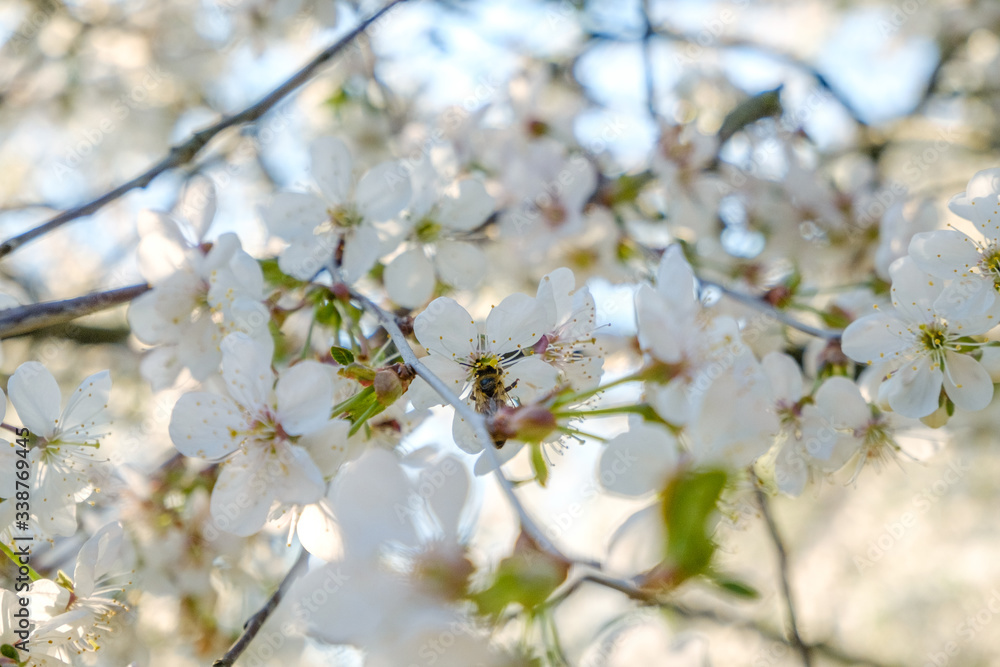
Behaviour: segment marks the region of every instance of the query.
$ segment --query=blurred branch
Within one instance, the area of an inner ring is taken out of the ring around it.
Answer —
[[[458,416],[470,423],[480,439],[486,444],[484,448],[492,464],[506,496],[518,515],[522,529],[534,540],[538,547],[552,556],[567,563],[574,562],[559,551],[526,511],[518,498],[510,481],[503,473],[483,416],[476,412],[418,359],[408,341],[397,325],[394,317],[365,296],[352,289],[350,293],[352,298],[361,303],[363,309],[375,316],[386,330],[406,364],[447,402],[453,406]]]
[[[642,14],[645,31],[642,48],[644,61],[645,86],[647,109],[651,119],[656,122],[658,118],[656,109],[655,86],[653,63],[652,40],[656,34],[650,18],[649,0],[642,0]]]
[[[142,174],[86,204],[64,212],[35,227],[0,244],[0,259],[29,242],[73,220],[90,215],[134,189],[144,188],[160,174],[191,162],[214,137],[228,128],[255,122],[280,101],[310,79],[319,68],[350,44],[353,40],[393,7],[407,0],[393,0],[381,9],[365,20],[339,40],[322,51],[301,69],[256,103],[236,114],[222,119],[213,125],[195,133],[185,142],[171,148],[167,156]]]
[[[565,585],[547,604],[558,604],[570,596],[584,583],[589,582],[617,591],[646,606],[654,606],[674,613],[688,620],[702,620],[709,621],[722,627],[730,627],[754,633],[767,640],[777,642],[789,647],[798,648],[794,643],[777,632],[753,620],[729,616],[712,609],[695,608],[668,600],[658,599],[656,595],[641,590],[630,581],[612,577],[600,572],[588,572],[574,581]],[[837,662],[852,665],[867,665],[871,667],[883,667],[882,663],[866,658],[849,654],[838,647],[825,642],[819,642],[814,644],[803,644],[809,649]]]
[[[725,38],[720,36],[707,46],[722,49],[743,48],[753,50],[789,65],[804,72],[814,79],[820,87],[827,91],[858,125],[865,127],[868,126],[850,100],[831,84],[823,73],[819,71],[816,67],[794,55],[763,44],[740,38]],[[654,32],[667,39],[702,46],[695,36],[661,26],[656,26]]]
[[[788,572],[788,560],[786,551],[770,509],[768,500],[755,474],[751,471],[755,496],[760,506],[768,531],[777,553],[781,585],[787,608],[788,622],[788,628],[790,643],[799,651],[804,667],[811,667],[812,661],[810,647],[804,643],[799,633],[793,595],[791,589]]]
[[[807,334],[828,340],[835,340],[841,337],[842,331],[834,329],[820,329],[795,320],[762,298],[733,290],[719,283],[696,276],[697,280],[703,285],[717,289],[724,295],[738,302],[760,311],[772,314],[777,320],[786,325]]]
[[[139,284],[104,292],[95,293],[71,299],[27,305],[0,311],[0,339],[10,338],[68,322],[74,319],[128,302],[151,289],[147,284]]]
[[[231,667],[239,657],[248,647],[266,621],[276,608],[299,572],[307,563],[310,554],[303,548],[301,553],[276,590],[261,609],[250,618],[244,626],[243,633],[225,655],[213,663],[213,667]]]

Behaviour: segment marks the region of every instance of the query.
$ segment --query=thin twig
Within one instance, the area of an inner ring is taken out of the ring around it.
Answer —
[[[214,137],[228,128],[255,122],[285,97],[309,80],[318,69],[347,46],[359,35],[394,6],[407,0],[393,0],[385,6],[365,20],[339,40],[322,51],[307,64],[256,103],[234,115],[225,117],[209,127],[194,133],[187,141],[171,148],[169,154],[142,174],[86,204],[64,212],[35,227],[0,244],[0,259],[25,244],[71,221],[91,214],[136,188],[144,188],[155,178],[165,172],[190,163]]]
[[[753,50],[766,55],[800,70],[806,73],[814,79],[820,87],[827,91],[831,96],[858,125],[864,127],[868,124],[854,105],[843,93],[830,83],[826,76],[813,65],[792,54],[767,45],[742,38],[734,38],[719,36],[714,38],[708,46],[713,48],[722,49],[744,48]],[[697,35],[692,35],[662,26],[654,26],[654,31],[663,37],[671,40],[704,46]]]
[[[0,311],[0,339],[10,338],[32,332],[42,328],[62,323],[130,301],[149,290],[149,284],[137,284],[104,292],[94,293],[71,299],[27,305]]]
[[[642,14],[645,26],[645,32],[642,45],[644,62],[645,86],[647,109],[651,119],[656,122],[658,117],[656,109],[655,86],[653,67],[652,41],[656,34],[651,21],[650,14],[649,0],[642,0]]]
[[[767,497],[755,475],[753,479],[755,496],[759,504],[772,541],[775,547],[778,557],[779,571],[782,588],[787,608],[789,637],[791,644],[800,652],[804,667],[811,667],[812,663],[810,649],[803,641],[799,633],[794,603],[788,573],[788,557],[770,509]]]
[[[246,623],[242,634],[224,656],[213,663],[213,667],[231,667],[239,657],[247,648],[278,605],[299,572],[308,561],[309,554],[304,548],[298,558],[286,575],[276,590],[261,609],[252,616]]]
[[[790,327],[810,335],[829,340],[839,339],[843,331],[836,329],[820,329],[795,320],[760,297],[736,291],[716,282],[704,279],[699,276],[698,281],[703,285],[717,289],[729,298],[760,311],[772,314],[777,320]]]
[[[610,576],[602,572],[586,571],[584,574],[567,583],[547,601],[547,605],[553,606],[560,603],[578,590],[583,583],[593,583],[621,593],[645,606],[652,606],[671,611],[688,620],[706,620],[722,627],[730,627],[755,633],[761,637],[794,648],[794,643],[774,630],[756,621],[727,615],[713,609],[697,608],[664,599],[638,589],[631,581]],[[824,641],[807,645],[810,649],[842,664],[857,665],[867,665],[871,667],[886,667],[883,663],[864,657],[850,654],[837,647]]]
[[[455,408],[457,415],[471,424],[477,436],[486,444],[485,449],[508,500],[518,515],[522,529],[531,537],[540,548],[552,556],[566,562],[574,562],[562,553],[548,538],[526,511],[518,498],[510,481],[503,473],[495,449],[491,446],[493,439],[489,434],[484,418],[470,407],[419,360],[392,316],[368,298],[351,288],[350,293],[353,298],[362,304],[363,309],[375,316],[386,330],[396,346],[405,363],[447,402]]]

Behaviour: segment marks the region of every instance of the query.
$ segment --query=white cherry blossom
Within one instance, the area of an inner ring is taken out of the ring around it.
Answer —
[[[318,501],[324,494],[324,473],[311,457],[306,447],[309,436],[323,434],[324,438],[345,438],[349,425],[341,420],[330,420],[334,384],[324,364],[307,360],[289,367],[276,376],[270,367],[272,350],[237,332],[222,341],[222,375],[229,396],[203,392],[189,392],[180,398],[174,408],[169,427],[170,436],[177,449],[185,455],[223,461],[211,498],[212,515],[221,529],[240,535],[251,535],[259,530],[268,518],[272,505],[307,505]]]
[[[385,267],[384,280],[387,294],[402,307],[415,308],[424,305],[432,296],[437,279],[449,286],[459,289],[471,289],[477,287],[486,276],[487,258],[477,246],[463,239],[463,234],[479,228],[494,210],[495,202],[478,179],[466,178],[455,182],[441,193],[435,184],[418,189],[410,206],[409,214],[405,220],[407,241],[402,252]]]
[[[891,265],[893,311],[865,316],[851,323],[843,333],[842,349],[850,358],[862,363],[884,365],[886,399],[893,410],[905,416],[919,418],[929,415],[938,409],[941,388],[958,408],[971,411],[981,410],[989,404],[993,395],[993,384],[987,371],[967,350],[978,347],[964,339],[986,333],[998,323],[992,313],[960,318],[945,310],[939,310],[940,298],[945,287],[942,282],[921,271],[913,259],[904,256]]]
[[[557,370],[534,354],[532,348],[553,325],[545,307],[537,299],[516,292],[507,297],[491,310],[484,323],[478,324],[461,305],[446,296],[436,299],[414,320],[414,334],[430,354],[422,362],[472,407],[474,403],[471,391],[477,368],[493,366],[501,370],[500,379],[509,390],[510,397],[525,403],[554,387],[557,381]],[[454,429],[456,443],[468,453],[480,453],[484,446],[471,427],[456,415]],[[440,404],[444,401],[419,377],[412,384],[409,391],[410,399],[418,410]],[[498,452],[501,460],[508,460],[516,454],[521,445],[510,442]]]
[[[322,137],[312,143],[310,151],[313,178],[321,193],[278,192],[269,204],[261,208],[261,214],[271,233],[289,243],[278,259],[282,272],[301,280],[308,280],[323,268],[338,267],[345,282],[352,283],[368,272],[385,250],[375,224],[393,219],[407,207],[411,198],[410,177],[398,163],[384,161],[355,180],[353,157],[345,143],[336,137]]]
[[[577,390],[591,388],[599,383],[602,371],[603,353],[594,336],[596,312],[594,299],[586,285],[575,290],[575,278],[571,269],[559,268],[543,277],[539,284],[536,298],[545,309],[549,320],[554,323],[552,329],[543,334],[534,347],[534,352],[557,369],[570,387]]]
[[[215,210],[214,188],[204,186],[202,206],[196,206],[185,199],[180,207],[188,213],[186,219],[152,211],[144,211],[138,220],[142,239],[139,248],[140,270],[153,288],[133,301],[129,309],[129,323],[134,334],[144,343],[156,346],[142,361],[141,371],[156,391],[171,385],[183,368],[188,368],[195,379],[203,380],[216,371],[221,360],[219,344],[228,333],[241,330],[258,339],[268,337],[269,312],[263,303],[264,280],[259,264],[243,250],[237,236],[232,233],[222,234],[214,243],[206,243],[205,236]]]
[[[8,395],[23,424],[30,432],[35,441],[28,454],[31,463],[32,489],[31,518],[38,535],[43,538],[73,535],[77,529],[76,504],[91,496],[98,459],[95,452],[101,438],[106,436],[110,420],[106,412],[111,385],[110,373],[105,370],[86,378],[76,389],[60,414],[61,394],[57,381],[43,365],[37,362],[26,362],[19,367],[8,383]]]
[[[1000,168],[977,172],[970,181],[965,192],[952,198],[948,206],[953,212],[973,223],[981,238],[974,238],[956,229],[941,230],[916,234],[910,242],[909,254],[919,268],[937,278],[949,281],[938,296],[934,307],[939,310],[946,310],[954,317],[967,318],[989,313],[1000,313],[996,296],[1000,283]]]

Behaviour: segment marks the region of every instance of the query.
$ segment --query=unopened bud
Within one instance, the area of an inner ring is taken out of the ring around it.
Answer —
[[[375,373],[373,385],[377,399],[381,405],[388,406],[395,402],[403,393],[403,385],[397,374],[391,370],[385,369],[381,369]]]
[[[339,300],[343,302],[348,302],[350,299],[350,289],[345,283],[336,283],[331,288],[332,294]]]
[[[763,297],[766,302],[777,308],[782,308],[788,305],[792,296],[791,290],[787,286],[781,285],[772,288],[767,291]]]
[[[927,426],[931,428],[939,428],[947,424],[949,417],[947,405],[941,405],[939,408],[930,414],[920,418],[920,421]]]
[[[529,405],[515,408],[503,408],[497,412],[489,422],[490,434],[496,439],[515,439],[527,443],[542,442],[557,426],[556,418],[549,409],[536,405]]]

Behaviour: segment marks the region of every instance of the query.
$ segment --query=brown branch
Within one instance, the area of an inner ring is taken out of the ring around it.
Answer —
[[[812,663],[810,646],[804,643],[799,632],[794,602],[789,579],[788,557],[769,506],[767,498],[756,475],[752,473],[755,496],[760,506],[769,534],[777,552],[780,578],[787,609],[789,642],[799,651],[804,667],[811,667]]]
[[[309,80],[319,68],[350,44],[353,40],[393,7],[407,0],[393,0],[384,7],[365,20],[339,40],[322,51],[307,64],[271,92],[254,104],[235,115],[225,117],[213,125],[195,133],[185,142],[171,148],[169,154],[142,174],[86,204],[59,214],[38,226],[11,238],[0,245],[0,259],[29,242],[73,220],[90,215],[134,189],[144,188],[155,178],[165,172],[190,163],[206,145],[217,135],[228,128],[255,122],[281,100]]]
[[[47,327],[64,323],[83,316],[110,308],[130,301],[149,290],[150,286],[146,284],[138,284],[104,292],[90,294],[71,299],[27,305],[0,311],[0,340],[26,334]]]
[[[282,599],[299,571],[304,567],[308,560],[309,554],[304,548],[298,558],[275,591],[262,608],[251,617],[246,623],[242,634],[224,656],[213,663],[213,667],[231,667],[235,662],[245,651]]]

